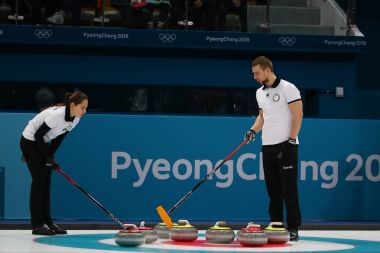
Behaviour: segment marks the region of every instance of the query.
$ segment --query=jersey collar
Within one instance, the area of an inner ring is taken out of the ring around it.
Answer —
[[[276,77],[276,78],[272,86],[269,86],[263,85],[262,90],[264,90],[270,88],[276,88],[279,84],[281,80],[280,78]]]
[[[75,118],[75,116],[73,117],[70,116],[70,109],[67,105],[65,108],[65,121],[70,121],[72,122]]]

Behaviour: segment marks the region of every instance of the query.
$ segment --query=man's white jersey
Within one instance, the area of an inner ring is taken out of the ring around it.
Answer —
[[[289,104],[296,101],[301,100],[300,92],[293,83],[277,78],[272,87],[268,87],[264,86],[258,89],[256,93],[256,97],[260,111],[262,110],[264,119],[264,123],[262,131],[262,145],[274,145],[285,141],[289,139],[292,121],[292,114],[289,108]],[[297,142],[298,144],[298,137]]]

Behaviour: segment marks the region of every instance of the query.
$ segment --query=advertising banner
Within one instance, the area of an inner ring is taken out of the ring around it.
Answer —
[[[176,203],[242,142],[244,134],[255,118],[242,117],[170,116],[148,115],[99,115],[91,114],[85,116],[78,125],[65,139],[55,157],[62,169],[80,185],[119,218],[133,220],[152,220],[159,219],[154,208],[161,204],[168,210]],[[299,158],[299,189],[301,208],[304,220],[380,220],[380,200],[377,195],[380,190],[380,147],[379,136],[380,120],[351,120],[305,119],[300,134]],[[173,219],[210,220],[220,219],[233,220],[268,220],[268,202],[262,165],[260,133],[256,141],[243,147],[199,188],[178,208],[172,214]],[[28,201],[30,178],[26,165],[21,162],[18,144],[20,135],[28,120],[32,118],[33,114],[4,114],[0,115],[1,154],[0,165],[5,167],[5,218],[20,218],[28,216]],[[58,173],[54,173],[52,185],[52,211],[55,218],[70,219],[108,219],[103,212]]]
[[[243,50],[262,50],[285,51],[331,52],[352,53],[365,51],[367,48],[367,42],[364,37],[346,36],[291,35],[277,34],[253,33],[225,32],[195,31],[155,30],[149,31],[136,29],[87,27],[78,28],[66,27],[46,27],[24,26],[0,25],[0,43],[24,44],[29,43],[33,44],[68,45],[117,46],[123,47],[150,48],[175,48],[180,49],[187,48],[191,48]]]

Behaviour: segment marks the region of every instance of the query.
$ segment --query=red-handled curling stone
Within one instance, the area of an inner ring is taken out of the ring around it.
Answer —
[[[198,230],[194,227],[186,220],[179,220],[177,225],[174,225],[172,229],[170,230],[169,235],[170,239],[174,241],[187,241],[187,242],[196,240],[198,237]]]
[[[242,228],[242,230],[238,231],[237,236],[237,240],[241,245],[246,246],[260,246],[264,245],[268,243],[268,239],[267,235],[263,232],[260,226],[260,225],[249,222],[246,228]]]
[[[233,241],[235,236],[234,232],[231,228],[227,227],[225,222],[223,221],[218,221],[213,227],[209,228],[206,232],[206,240],[212,243],[229,243]]]
[[[162,222],[163,223],[158,223],[158,224],[154,226],[154,230],[156,230],[158,235],[158,238],[161,239],[169,239],[169,233],[170,229],[166,224]],[[177,223],[173,223],[173,227],[175,225],[179,225]]]
[[[145,221],[142,221],[139,226],[138,229],[140,231],[145,235],[145,243],[149,244],[155,242],[158,238],[158,236],[157,231],[150,227],[145,227]]]
[[[142,232],[138,230],[137,226],[133,224],[124,224],[125,230],[120,230],[115,236],[115,240],[116,244],[121,245],[119,246],[133,247],[141,245],[145,243],[145,236]]]
[[[267,234],[269,243],[278,244],[283,244],[288,242],[290,238],[290,234],[289,233],[284,227],[283,223],[281,222],[272,222],[264,229],[264,233]]]

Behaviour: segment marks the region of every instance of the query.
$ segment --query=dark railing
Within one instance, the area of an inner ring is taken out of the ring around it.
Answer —
[[[347,21],[347,26],[346,35],[350,35],[350,32],[352,28],[356,27],[356,0],[347,0],[347,7],[346,11]]]
[[[16,0],[15,3],[14,7],[15,13],[13,14],[8,15],[7,18],[10,20],[14,20],[15,24],[17,25],[19,22],[20,21],[24,20],[24,16],[20,15],[19,6],[19,0]]]
[[[271,0],[267,0],[266,2],[266,6],[265,21],[261,26],[264,30],[264,31],[269,32],[271,31],[270,14],[270,10]]]
[[[4,206],[5,196],[5,169],[4,167],[0,167],[0,219],[3,219],[4,217],[4,210],[5,204]]]

